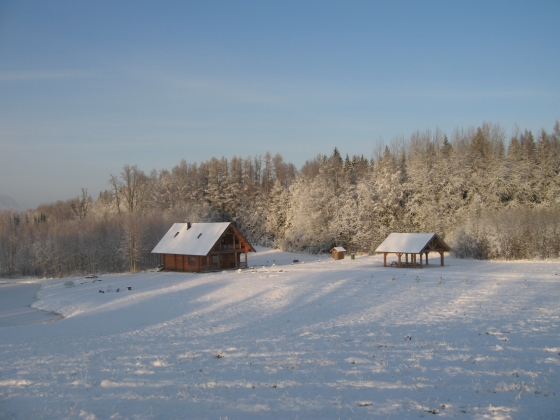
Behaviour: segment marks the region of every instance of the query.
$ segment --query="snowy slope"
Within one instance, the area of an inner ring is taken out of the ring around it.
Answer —
[[[439,417],[519,419],[560,417],[560,263],[533,262],[487,262],[458,260],[446,256],[447,267],[431,265],[423,269],[382,268],[382,257],[372,256],[334,261],[327,256],[297,255],[259,248],[249,261],[258,271],[231,271],[207,274],[145,273],[133,275],[105,275],[95,282],[77,277],[69,288],[68,279],[43,281],[36,308],[63,313],[65,319],[47,324],[0,328],[0,419],[243,419],[402,418]]]

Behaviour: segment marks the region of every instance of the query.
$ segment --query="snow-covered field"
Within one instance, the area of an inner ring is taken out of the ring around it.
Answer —
[[[62,313],[66,318],[56,322],[0,328],[0,419],[210,419],[411,418],[430,417],[545,419],[560,417],[560,262],[489,262],[458,260],[447,256],[444,268],[434,256],[428,269],[382,268],[382,257],[366,256],[336,261],[323,257],[285,253],[261,248],[248,261],[258,269],[207,274],[143,273],[132,275],[103,275],[95,282],[81,278],[42,281],[36,308]]]

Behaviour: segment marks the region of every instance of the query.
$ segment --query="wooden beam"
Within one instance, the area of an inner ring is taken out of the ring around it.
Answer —
[[[234,250],[230,249],[226,249],[224,250],[212,250],[212,253],[216,255],[221,254],[229,254],[235,252]]]

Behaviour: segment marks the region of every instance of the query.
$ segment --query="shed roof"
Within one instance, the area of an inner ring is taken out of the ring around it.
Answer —
[[[437,250],[442,250],[447,252],[451,250],[449,246],[435,233],[391,233],[375,251],[377,253],[411,253],[418,254],[425,250],[433,239],[435,239],[437,243]],[[433,242],[432,245],[436,245]]]
[[[210,252],[212,248],[231,224],[230,222],[219,222],[217,223],[191,223],[189,228],[189,223],[175,223],[164,236],[152,251],[152,253],[189,255],[198,256],[206,256]],[[242,235],[234,228],[236,233],[244,239]],[[249,244],[249,250],[254,252],[254,249]]]
[[[334,251],[341,252],[346,252],[345,248],[341,247],[336,247],[332,248],[330,252]]]

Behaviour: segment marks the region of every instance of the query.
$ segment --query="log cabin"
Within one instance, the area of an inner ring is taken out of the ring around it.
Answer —
[[[159,254],[160,264],[165,271],[175,271],[196,272],[246,268],[248,261],[248,252],[257,252],[231,222],[209,223],[188,223],[175,223],[169,230],[152,251],[152,253]]]

